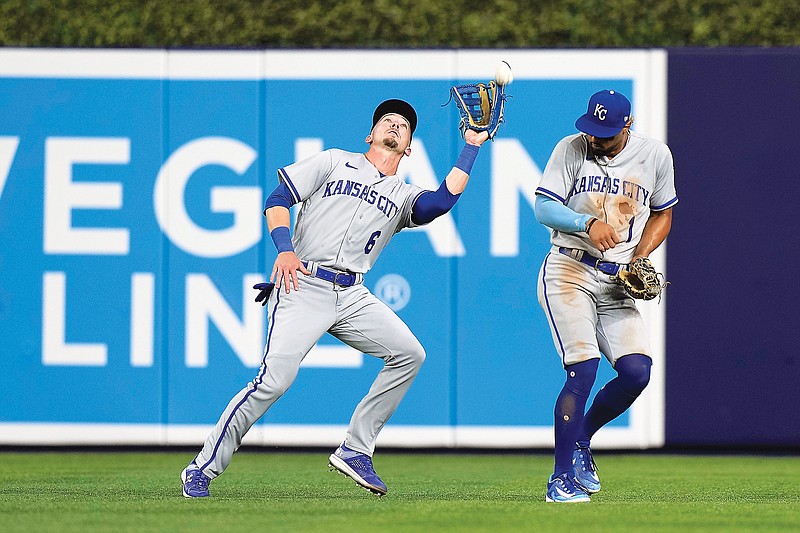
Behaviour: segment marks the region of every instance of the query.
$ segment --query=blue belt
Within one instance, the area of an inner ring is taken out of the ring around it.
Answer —
[[[309,266],[310,262],[303,261],[304,266],[311,269],[313,276],[339,286],[348,287],[359,284],[363,281],[363,276],[356,273],[338,271],[330,269],[317,265]]]
[[[606,274],[613,276],[626,267],[626,265],[602,260],[593,256],[582,250],[573,249],[571,248],[561,247],[557,250],[562,254],[566,255]]]

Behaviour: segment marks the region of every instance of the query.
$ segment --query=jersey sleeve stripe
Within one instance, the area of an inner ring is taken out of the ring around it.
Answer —
[[[415,205],[417,201],[421,195],[427,192],[431,192],[427,190],[420,190],[413,198],[411,204],[413,209],[414,203]]]
[[[425,193],[431,191],[424,190],[420,190],[413,198],[411,203],[412,209],[408,219],[408,227],[411,228],[419,227],[421,224],[415,224],[411,215],[413,212],[413,208],[420,196]]]
[[[286,173],[284,168],[280,168],[278,171],[280,178],[288,185],[293,197],[295,203],[299,203],[301,200],[300,196],[295,187]]]
[[[674,196],[674,198],[667,202],[663,204],[656,206],[652,206],[649,208],[653,211],[659,211],[664,210],[674,205],[678,202],[678,198]]]
[[[542,187],[538,187],[535,192],[537,194],[541,194],[545,196],[549,197],[562,203],[566,203],[566,200],[555,193]]]

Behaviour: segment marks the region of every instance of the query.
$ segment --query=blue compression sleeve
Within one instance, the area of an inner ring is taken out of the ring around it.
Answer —
[[[596,395],[591,406],[586,413],[581,431],[576,440],[582,447],[588,447],[592,436],[602,427],[622,414],[628,409],[649,383],[652,361],[648,356],[641,354],[630,354],[619,358],[614,367],[618,374],[616,378],[607,383]]]
[[[455,205],[461,193],[453,195],[447,188],[445,179],[436,191],[427,191],[418,197],[412,209],[412,222],[418,225],[427,224],[450,210]],[[469,175],[477,157],[480,147],[474,145],[466,144],[462,150],[457,161],[454,166]]]
[[[460,194],[452,194],[447,188],[445,179],[436,191],[426,191],[418,196],[412,208],[412,212],[411,219],[414,224],[420,225],[427,224],[450,210],[455,204],[460,196]]]
[[[264,211],[271,207],[278,206],[289,208],[293,205],[293,198],[290,190],[288,186],[284,181],[279,186],[275,188],[268,198],[266,199]]]
[[[581,214],[577,213],[567,206],[549,197],[537,193],[534,210],[537,220],[542,224],[556,230],[571,233],[586,231],[586,225],[593,217],[589,215]]]
[[[580,434],[584,419],[585,406],[595,380],[599,362],[599,357],[566,366],[567,379],[556,401],[554,412],[554,422],[555,444],[554,450],[555,462],[554,474],[572,473],[572,459],[574,448]]]

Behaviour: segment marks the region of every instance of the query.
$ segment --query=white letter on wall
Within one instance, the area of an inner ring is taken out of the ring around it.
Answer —
[[[42,327],[42,363],[46,366],[105,366],[107,362],[107,345],[98,343],[67,343],[65,338],[66,326],[66,276],[64,272],[45,272],[43,278],[42,311],[43,318]]]
[[[150,273],[134,273],[131,280],[131,317],[130,362],[133,367],[152,367],[154,358],[154,275]]]
[[[542,172],[517,139],[498,139],[492,144],[491,163],[491,240],[490,247],[491,255],[495,257],[516,257],[519,253],[519,225],[520,217],[519,198],[520,192],[532,207],[535,202],[535,191],[541,179]]]
[[[126,138],[53,138],[46,139],[45,146],[44,250],[47,254],[80,254],[127,255],[129,251],[129,230],[117,228],[72,228],[72,210],[77,209],[120,209],[122,205],[122,187],[120,183],[72,182],[73,164],[128,164],[130,159],[130,140]]]
[[[19,137],[4,137],[0,136],[0,197],[2,197],[3,192],[8,176],[10,172],[10,168],[14,160],[19,143]]]
[[[261,239],[262,231],[261,215],[263,198],[261,187],[212,187],[210,211],[214,213],[233,213],[234,224],[225,230],[207,230],[195,224],[187,213],[184,198],[186,186],[193,173],[204,166],[219,165],[231,169],[239,175],[244,174],[258,155],[251,147],[237,140],[220,137],[208,137],[189,142],[175,151],[163,165],[157,177],[154,192],[154,207],[157,220],[162,230],[177,247],[196,256],[215,258],[235,255],[251,247]]]
[[[248,367],[259,367],[263,354],[265,312],[260,305],[251,305],[249,297],[243,297],[243,318],[241,322],[214,285],[205,274],[188,274],[186,278],[185,360],[187,368],[200,368],[208,366],[208,322],[212,321],[244,365]],[[243,277],[242,294],[249,295],[253,284],[263,281],[263,275],[250,274]]]

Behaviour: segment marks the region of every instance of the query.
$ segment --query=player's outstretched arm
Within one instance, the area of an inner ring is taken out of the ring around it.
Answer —
[[[471,168],[480,147],[490,137],[487,131],[477,132],[468,128],[464,134],[466,145],[455,165],[445,179],[448,190],[453,194],[461,194],[465,189],[468,181]]]
[[[436,191],[426,191],[417,198],[412,209],[412,221],[418,225],[426,224],[449,211],[455,204],[466,186],[472,166],[477,156],[481,144],[488,139],[488,131],[476,132],[468,129],[465,133],[466,144],[456,164]]]
[[[293,288],[298,291],[299,285],[299,278],[298,271],[308,275],[312,274],[310,273],[295,254],[289,231],[291,221],[289,208],[281,206],[268,207],[265,213],[270,234],[279,253],[273,265],[270,281],[283,286],[287,294]]]

